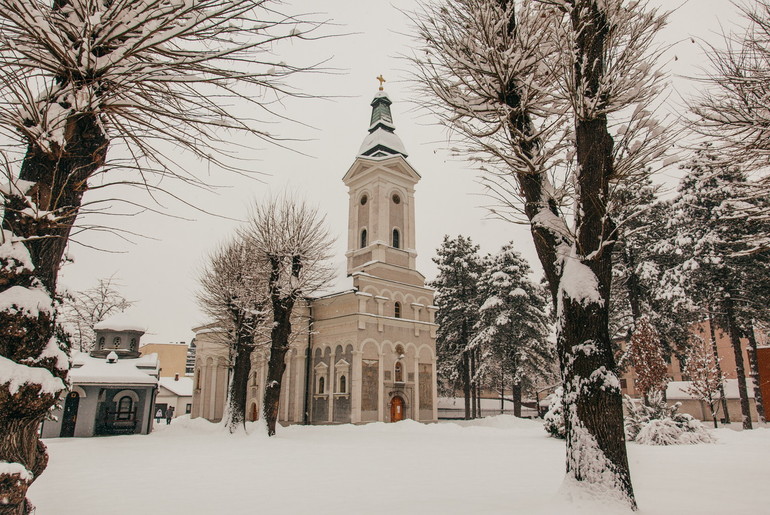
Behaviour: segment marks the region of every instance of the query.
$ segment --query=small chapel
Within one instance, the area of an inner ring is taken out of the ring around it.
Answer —
[[[297,306],[297,321],[304,326],[305,338],[296,338],[287,354],[280,399],[279,423],[327,424],[381,422],[395,422],[406,419],[424,422],[437,421],[437,400],[434,290],[425,286],[425,277],[416,269],[415,186],[421,177],[408,161],[404,144],[396,133],[390,107],[392,103],[382,86],[383,78],[379,77],[381,85],[372,102],[370,126],[358,153],[342,180],[348,189],[349,201],[347,260],[348,289],[316,297]],[[228,349],[223,343],[223,331],[214,324],[195,328],[196,359],[195,363],[192,416],[219,422],[223,416],[229,373]],[[252,356],[252,369],[247,388],[247,418],[252,421],[260,417],[270,349],[256,349]]]

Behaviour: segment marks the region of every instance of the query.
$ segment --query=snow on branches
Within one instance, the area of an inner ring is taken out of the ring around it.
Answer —
[[[716,355],[711,345],[697,335],[693,334],[691,340],[684,368],[684,372],[690,380],[690,385],[686,391],[709,406],[715,429],[717,426],[718,395],[724,384],[726,378],[719,365],[721,358]]]

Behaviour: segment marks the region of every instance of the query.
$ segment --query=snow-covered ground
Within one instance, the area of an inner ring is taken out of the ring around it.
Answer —
[[[250,435],[229,436],[218,426],[201,420],[177,419],[169,426],[159,425],[151,435],[96,438],[67,438],[46,440],[50,453],[49,467],[28,492],[40,515],[93,514],[355,514],[602,514],[619,513],[619,508],[573,498],[563,486],[564,443],[547,437],[540,423],[504,415],[479,421],[422,425],[411,421],[355,426],[281,428],[277,437],[269,440],[253,427]],[[770,476],[770,429],[741,432],[721,428],[715,432],[718,444],[668,447],[629,445],[633,479],[641,514],[753,514],[765,512],[767,480]]]

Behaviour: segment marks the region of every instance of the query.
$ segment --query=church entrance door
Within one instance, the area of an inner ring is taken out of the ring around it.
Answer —
[[[257,421],[258,419],[258,411],[257,404],[255,403],[251,405],[250,421]]]
[[[62,423],[60,437],[73,437],[76,423],[79,404],[79,394],[75,391],[71,391],[66,398],[62,418]]]
[[[399,396],[394,396],[391,402],[391,416],[390,418],[391,422],[396,422],[400,421],[404,419],[404,400]]]

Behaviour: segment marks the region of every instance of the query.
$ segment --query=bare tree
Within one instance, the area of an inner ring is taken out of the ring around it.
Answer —
[[[114,275],[104,279],[99,279],[97,286],[84,290],[65,294],[62,309],[62,323],[72,336],[72,345],[82,352],[89,352],[93,346],[95,339],[94,326],[98,323],[113,315],[124,311],[134,303],[122,296],[116,287],[116,281]]]
[[[563,382],[567,435],[567,471],[569,480],[593,490],[613,491],[635,508],[623,432],[622,400],[608,329],[608,302],[616,227],[610,216],[615,186],[643,181],[668,150],[668,134],[653,115],[664,77],[654,64],[663,48],[655,48],[654,39],[667,17],[641,1],[601,0],[547,0],[527,2],[508,0],[465,0],[425,8],[414,17],[421,49],[413,57],[419,83],[431,107],[460,138],[467,152],[488,171],[483,179],[494,202],[493,211],[503,218],[529,224],[558,317],[558,347]]]
[[[0,356],[10,372],[0,378],[0,509],[0,513],[28,513],[32,507],[25,500],[27,487],[45,470],[47,455],[37,436],[38,426],[63,390],[68,367],[66,342],[56,341],[55,306],[59,266],[87,190],[94,175],[120,168],[135,173],[136,180],[120,183],[141,186],[154,194],[160,187],[147,176],[174,177],[206,188],[206,182],[178,166],[173,152],[180,148],[215,166],[226,167],[227,144],[235,131],[280,144],[280,140],[263,129],[263,122],[276,116],[272,104],[294,92],[284,85],[286,76],[308,69],[284,63],[271,53],[282,40],[312,39],[317,24],[279,12],[269,0],[146,0],[0,0],[0,133],[18,143],[11,150],[27,149],[23,158],[15,162],[7,151],[2,154],[7,183],[0,186],[3,199],[3,217],[0,238]],[[119,142],[126,160],[107,160],[108,147]],[[243,102],[252,107],[253,117],[244,116]]]
[[[637,376],[635,381],[636,387],[642,394],[645,404],[649,406],[649,394],[656,391],[664,393],[668,379],[668,369],[662,355],[660,338],[655,328],[647,315],[642,315],[637,321],[629,343],[628,354]]]
[[[717,420],[718,404],[719,400],[717,396],[721,391],[721,397],[724,398],[724,387],[725,377],[721,370],[720,364],[721,358],[716,355],[705,341],[697,335],[691,335],[691,339],[684,371],[692,383],[686,391],[708,405],[712,416],[714,427],[718,427]]]
[[[268,304],[272,317],[270,328],[270,355],[264,393],[263,412],[269,436],[275,435],[286,355],[289,349],[293,334],[292,317],[296,303],[327,285],[334,276],[334,271],[328,262],[333,241],[326,228],[325,217],[321,217],[316,208],[285,195],[265,202],[255,204],[247,226],[240,231],[240,235],[247,244],[254,259],[265,263],[266,285]]]
[[[211,256],[209,265],[200,277],[201,289],[197,295],[198,302],[204,312],[225,331],[226,339],[223,343],[228,347],[232,371],[228,388],[224,424],[232,434],[245,426],[248,379],[251,371],[251,354],[258,345],[265,345],[264,333],[267,310],[266,281],[264,263],[253,257],[247,244],[240,238],[218,248]]]

